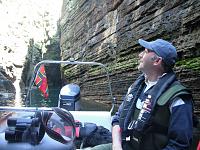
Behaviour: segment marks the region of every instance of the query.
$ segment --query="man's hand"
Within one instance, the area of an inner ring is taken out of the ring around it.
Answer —
[[[121,130],[119,125],[114,125],[112,128],[112,149],[115,150],[122,150],[122,145],[121,142],[122,144],[121,135]]]
[[[112,145],[112,150],[123,150],[122,147],[121,143],[120,145],[116,146],[118,145]]]

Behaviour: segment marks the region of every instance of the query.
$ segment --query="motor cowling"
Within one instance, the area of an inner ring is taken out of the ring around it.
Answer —
[[[73,84],[68,84],[61,88],[59,96],[59,107],[62,108],[67,109],[65,110],[71,111],[80,110],[80,87],[76,84],[71,83]]]

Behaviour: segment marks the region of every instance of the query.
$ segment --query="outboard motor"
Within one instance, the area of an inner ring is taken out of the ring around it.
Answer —
[[[60,91],[59,98],[59,107],[62,108],[67,109],[65,110],[71,111],[80,110],[80,87],[76,84],[69,84],[65,85]]]

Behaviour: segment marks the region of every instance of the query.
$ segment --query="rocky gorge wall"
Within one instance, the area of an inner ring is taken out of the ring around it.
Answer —
[[[139,73],[137,70],[137,58],[138,54],[142,49],[138,44],[138,39],[142,38],[149,41],[159,38],[162,38],[170,41],[176,46],[178,54],[178,59],[175,70],[179,79],[192,91],[195,101],[195,109],[196,113],[200,113],[200,86],[200,81],[200,0],[114,0],[63,0],[62,15],[61,14],[60,25],[61,37],[60,41],[61,55],[62,59],[66,60],[72,57],[76,60],[93,61],[100,62],[106,65],[109,69],[112,83],[113,93],[119,104],[122,97],[131,83],[135,80]],[[96,101],[104,100],[104,102],[109,103],[105,97],[109,93],[102,93],[101,88],[105,86],[101,71],[97,68],[92,68],[88,74],[84,73],[89,69],[85,67],[73,68],[67,69],[63,68],[63,76],[68,79],[72,79],[70,82],[77,81],[81,86],[82,94],[89,97],[93,96]],[[92,80],[92,84],[88,82]]]

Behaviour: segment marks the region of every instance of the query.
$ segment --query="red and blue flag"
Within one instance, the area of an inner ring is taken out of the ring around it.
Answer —
[[[45,71],[45,69],[44,65],[41,65],[37,72],[36,76],[34,81],[36,86],[37,86],[42,93],[45,98],[48,98],[49,94],[48,93],[48,88],[47,79]]]

